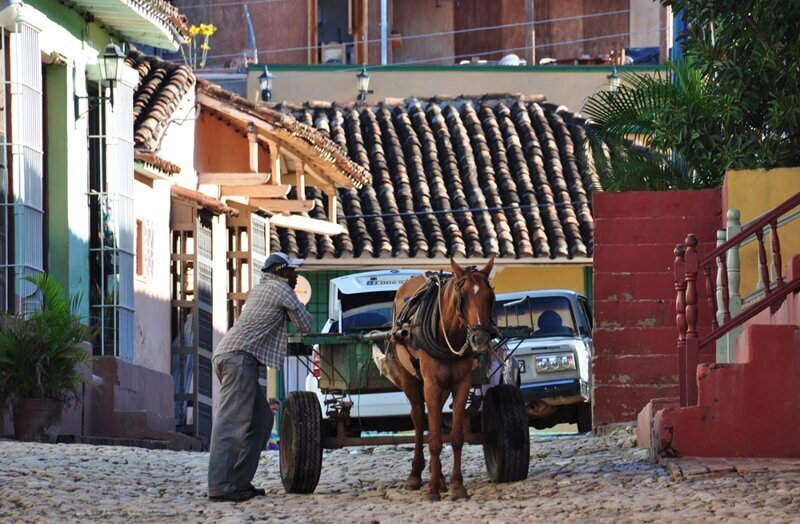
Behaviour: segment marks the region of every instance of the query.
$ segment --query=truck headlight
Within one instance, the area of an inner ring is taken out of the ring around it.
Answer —
[[[544,373],[566,371],[576,369],[574,354],[569,354],[549,355],[537,356],[535,359],[535,364],[537,373]]]

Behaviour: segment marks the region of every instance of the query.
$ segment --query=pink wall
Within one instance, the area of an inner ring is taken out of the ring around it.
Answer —
[[[715,247],[716,231],[721,225],[721,195],[719,190],[696,191],[599,193],[594,196],[595,237],[594,262],[595,355],[593,360],[594,376],[593,406],[595,425],[634,421],[639,411],[653,398],[678,396],[678,372],[676,348],[677,333],[675,325],[674,250],[677,243],[682,243],[688,233],[694,233],[699,241],[698,252],[701,256]],[[713,344],[701,354],[700,362],[711,362],[715,356]],[[701,317],[698,326],[701,335],[710,328],[710,319]],[[704,290],[700,289],[699,301],[705,300]]]

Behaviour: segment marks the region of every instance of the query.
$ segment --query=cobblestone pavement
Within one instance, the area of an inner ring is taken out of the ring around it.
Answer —
[[[486,475],[481,446],[466,446],[463,460],[465,481],[472,498],[466,501],[425,502],[421,492],[405,492],[401,487],[410,467],[411,446],[385,446],[341,449],[325,453],[321,480],[314,495],[286,495],[280,482],[277,452],[264,452],[254,484],[267,488],[269,494],[243,503],[209,502],[205,494],[208,453],[160,451],[121,447],[78,445],[47,445],[0,441],[0,522],[240,522],[244,521],[329,522],[559,522],[577,519],[598,522],[678,520],[800,522],[800,471],[776,471],[739,473],[675,480],[667,469],[648,463],[645,450],[634,449],[631,433],[621,430],[606,436],[534,436],[529,479],[511,484],[493,485]],[[446,476],[452,455],[448,447],[443,454]]]

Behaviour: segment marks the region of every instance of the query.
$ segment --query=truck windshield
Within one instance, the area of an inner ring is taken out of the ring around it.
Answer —
[[[533,329],[533,336],[571,336],[576,334],[575,320],[569,300],[563,297],[525,297],[520,299],[497,302],[494,309],[497,325],[501,327],[510,326],[525,326]]]
[[[392,302],[383,302],[363,306],[346,311],[342,314],[343,333],[349,333],[366,331],[383,329],[387,329],[391,326],[392,316]],[[339,332],[337,323],[334,323],[330,331]]]

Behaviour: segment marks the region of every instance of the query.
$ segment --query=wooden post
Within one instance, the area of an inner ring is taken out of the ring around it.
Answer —
[[[270,153],[270,165],[271,169],[270,184],[281,185],[281,165],[280,150],[277,144],[273,142],[268,142]]]
[[[677,244],[674,250],[675,257],[674,266],[674,282],[676,293],[675,309],[676,319],[676,324],[678,331],[677,350],[679,374],[679,387],[681,406],[686,406],[685,390],[686,370],[685,350],[686,324],[685,310],[686,306],[685,299],[686,280],[685,273],[685,262],[684,260],[685,248],[682,244]]]
[[[338,202],[335,190],[333,193],[328,195],[328,211],[329,221],[333,223],[338,223]]]
[[[686,239],[685,244],[686,306],[686,348],[685,352],[686,372],[686,398],[687,406],[695,405],[697,400],[697,386],[696,373],[699,348],[699,342],[697,330],[697,304],[698,298],[696,284],[698,272],[697,240],[694,234],[689,234]]]
[[[722,289],[722,276],[723,272],[722,268],[721,257],[717,259],[718,272],[717,270],[716,291],[717,304],[723,304]],[[721,360],[727,352],[727,341],[724,337],[716,340],[716,362],[720,362]],[[727,239],[727,234],[725,229],[719,229],[717,232],[717,247],[721,246]],[[714,312],[718,323],[724,323],[722,310],[718,307],[716,312]]]
[[[762,283],[766,294],[771,293],[771,285],[768,266],[767,267],[766,255],[766,251],[764,246],[763,231],[760,227],[755,233],[758,241],[759,263],[759,267],[760,283]]]
[[[782,286],[785,282],[782,272],[782,259],[780,249],[780,243],[777,228],[777,219],[773,219],[770,223],[772,238],[772,260],[776,278],[776,287]]]
[[[727,255],[727,263],[729,286],[729,306],[731,318],[735,318],[742,310],[742,301],[740,293],[740,268],[739,245],[737,245],[728,250]],[[726,352],[721,360],[718,353],[717,363],[730,363],[734,362],[736,342],[742,329],[738,326],[725,335],[725,340]],[[727,220],[727,238],[732,238],[738,234],[741,230],[740,219],[740,213],[738,209],[729,209],[726,214]]]
[[[525,32],[529,37],[529,41],[525,44],[531,48],[526,51],[526,57],[528,61],[528,65],[536,65],[535,33],[535,9],[534,0],[525,0],[525,19],[526,21]]]
[[[248,122],[247,127],[247,134],[249,150],[249,167],[251,172],[256,173],[258,172],[258,146],[257,137],[254,124],[252,122]]]

